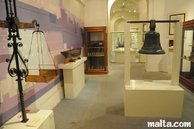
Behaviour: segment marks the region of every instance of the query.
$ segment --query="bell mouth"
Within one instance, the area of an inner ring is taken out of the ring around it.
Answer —
[[[139,51],[140,54],[151,54],[156,55],[161,54],[165,54],[165,52],[162,48],[160,42],[160,34],[154,30],[150,29],[150,31],[148,31],[145,35],[145,39],[144,43],[142,47]]]
[[[155,55],[160,54],[165,54],[165,51],[163,50],[149,50],[141,49],[141,51],[140,49],[138,53],[143,54],[151,54]]]

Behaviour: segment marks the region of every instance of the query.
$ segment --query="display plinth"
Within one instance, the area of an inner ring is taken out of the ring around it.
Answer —
[[[124,50],[119,50],[121,51],[116,50],[114,51],[115,53],[115,63],[124,63]],[[136,62],[136,55],[137,51],[135,50],[130,50],[130,59],[129,57],[130,61],[131,62]]]
[[[2,126],[0,128],[5,129],[55,129],[54,115],[52,110],[40,110],[34,113],[29,113],[31,112],[27,113],[28,120],[29,119],[27,123],[25,123],[21,122],[21,117],[20,119],[21,113],[19,113],[8,121]]]
[[[75,61],[76,62],[71,62],[64,64],[60,64],[58,65],[58,69],[63,69],[64,84],[64,88],[65,98],[70,99],[75,99],[76,97],[85,85],[85,81],[84,66],[84,62],[88,59],[85,57],[80,57],[82,58]]]
[[[182,111],[184,95],[184,91],[179,85],[179,78],[180,64],[181,52],[182,30],[182,24],[183,23],[179,22],[174,24],[175,29],[174,40],[175,43],[173,49],[173,55],[175,55],[173,58],[172,65],[172,69],[171,80],[157,80],[149,81],[137,80],[135,81],[130,79],[130,58],[129,60],[130,54],[130,36],[126,36],[130,34],[129,27],[130,29],[130,24],[126,23],[124,28],[125,30],[125,42],[127,42],[127,44],[125,44],[125,62],[124,66],[125,70],[124,75],[125,90],[124,99],[124,112],[125,116],[144,117],[167,117],[180,118],[182,115]]]
[[[177,86],[172,86],[170,80],[155,80],[151,81],[137,80],[131,80],[131,84],[129,85],[125,85],[124,106],[124,110],[125,116],[146,117],[163,117],[180,118],[182,115],[182,108],[184,95],[184,91],[181,87]]]

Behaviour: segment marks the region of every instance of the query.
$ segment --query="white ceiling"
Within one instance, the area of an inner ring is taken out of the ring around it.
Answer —
[[[115,1],[112,6],[110,12],[110,16],[113,17],[115,16],[119,18],[119,17],[121,18],[130,19],[130,17],[138,17],[139,13],[139,8],[137,0],[115,0]]]

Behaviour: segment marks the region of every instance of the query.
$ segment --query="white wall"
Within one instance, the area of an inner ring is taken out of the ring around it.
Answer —
[[[108,4],[107,0],[84,0],[85,7],[84,8],[84,25],[85,27],[102,26],[107,26],[108,19],[106,18],[108,18],[107,14],[108,16],[107,9],[108,11],[107,7],[108,9]]]
[[[147,9],[148,4],[147,6],[147,0],[138,0],[139,8],[139,20],[147,20],[147,15],[148,9],[147,11],[148,7]]]
[[[194,18],[194,0],[165,0],[165,15],[166,19],[169,19],[169,15],[173,14],[182,13],[186,13],[185,21],[186,19],[186,21],[191,20]],[[184,48],[186,53],[183,54],[189,56],[190,55],[191,49],[191,47],[189,47],[190,39],[192,37],[192,33],[188,34],[187,34],[185,38],[185,43],[184,41],[185,45]],[[167,24],[165,28],[166,36],[163,38],[165,38],[165,42],[167,42],[171,39],[173,39],[173,36],[169,36],[168,32],[169,28],[169,27]],[[183,70],[188,71],[190,66],[190,62],[188,61],[184,61],[183,66]],[[169,61],[173,60],[170,58],[169,58],[170,59]],[[172,71],[168,71],[169,73]]]
[[[165,14],[167,17],[165,18],[168,18],[168,14],[178,13],[182,12],[186,12],[187,13],[186,16],[186,20],[192,20],[194,17],[194,0],[165,0]]]
[[[185,12],[186,14],[186,20],[190,20],[194,18],[194,0],[148,0],[148,16],[149,14],[148,19],[165,20],[169,20],[169,15],[172,14],[181,13]],[[158,31],[159,32],[161,37],[160,40],[162,47],[165,50],[166,54],[161,56],[148,56],[148,58],[146,66],[146,70],[149,71],[161,71],[168,72],[168,61],[169,56],[168,49],[168,43],[170,39],[173,39],[173,36],[169,36],[169,24],[167,23],[163,24],[156,24],[156,31]],[[154,66],[153,64],[154,61]]]
[[[78,18],[81,19],[85,18],[84,17],[84,13],[83,6],[85,5],[82,5],[82,1],[78,0],[74,1],[75,0],[63,0],[64,5],[63,5],[67,11],[68,12],[70,12]]]
[[[39,98],[34,102],[27,107],[26,109],[28,109],[32,111],[39,109],[48,109],[48,110],[52,109],[64,98],[63,87],[62,88],[63,82],[59,82],[59,83],[55,85],[56,86],[51,89],[46,93]]]

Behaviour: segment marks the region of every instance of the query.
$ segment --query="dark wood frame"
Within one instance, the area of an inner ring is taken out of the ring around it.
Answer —
[[[194,82],[189,79],[186,77],[182,75],[182,68],[183,60],[184,58],[182,58],[180,64],[181,62],[180,73],[180,77],[179,79],[180,83],[191,91],[194,92]],[[193,30],[194,32],[194,20],[190,20],[190,21],[183,22],[183,38],[184,36],[184,32],[188,30]],[[182,55],[181,53],[182,57],[185,56],[183,54],[184,39],[182,39],[182,48],[181,46],[182,50]],[[193,69],[189,71],[191,72],[194,68],[190,68]],[[191,50],[194,51],[194,48]],[[194,63],[192,60],[191,63]],[[190,61],[189,59],[188,61]]]
[[[186,13],[179,13],[177,14],[173,14],[169,16],[169,20],[180,20],[180,22],[184,22],[185,20]],[[169,35],[174,35],[174,29],[173,31],[174,27],[173,27],[175,23],[169,23]]]
[[[100,26],[98,27],[84,27],[84,41],[85,51],[85,55],[87,58],[87,60],[85,64],[85,73],[88,74],[106,74],[107,72],[107,38],[106,27],[104,26]],[[103,44],[104,50],[103,48],[104,52],[103,50],[104,54],[104,65],[103,69],[90,69],[89,66],[89,62],[88,62],[90,57],[92,56],[89,55],[88,48],[89,50],[88,45],[90,42],[88,40],[88,33],[90,33],[91,32],[102,32],[103,34],[104,39],[103,40]]]

